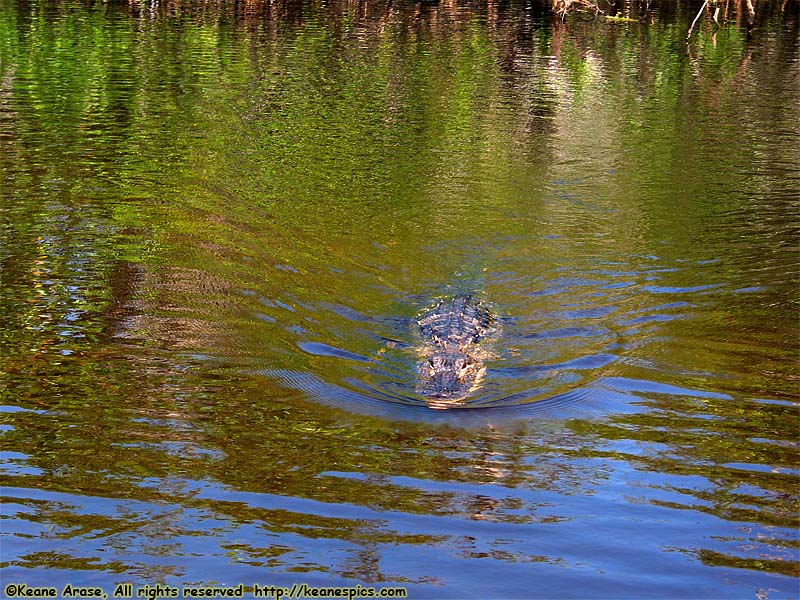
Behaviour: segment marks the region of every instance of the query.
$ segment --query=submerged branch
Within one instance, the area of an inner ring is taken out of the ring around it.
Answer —
[[[705,0],[703,4],[692,22],[687,34],[687,42],[691,36],[695,26],[700,17],[702,13],[706,8],[708,6],[709,0]]]
[[[552,0],[552,7],[555,13],[563,19],[571,12],[580,11],[591,11],[597,14],[603,12],[597,4],[590,0]]]
[[[644,21],[654,11],[667,11],[671,6],[673,10],[679,7],[687,8],[694,3],[690,0],[677,0],[672,3],[656,0],[546,0],[556,15],[562,19],[573,13],[580,12],[591,12],[604,15],[608,14],[607,18],[618,20]],[[757,0],[737,0],[731,9],[730,0],[703,0],[687,31],[686,40],[690,39],[705,10],[716,27],[722,27],[731,17],[730,13],[736,13],[737,24],[742,18],[746,19],[748,35],[754,26],[757,12]],[[781,0],[775,5],[781,12],[785,12],[791,0]],[[624,9],[624,18],[616,15],[618,8]],[[759,5],[768,9],[767,2]]]

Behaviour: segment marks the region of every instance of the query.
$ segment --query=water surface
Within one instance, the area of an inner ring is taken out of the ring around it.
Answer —
[[[685,45],[687,18],[654,16],[640,23],[573,20],[565,25],[526,5],[247,4],[239,8],[65,3],[18,4],[0,11],[0,98],[3,506],[2,583],[103,585],[109,593],[115,583],[405,586],[412,597],[792,598],[797,592],[797,252],[800,187],[800,54],[797,11],[762,15],[750,35],[733,21],[717,31],[706,21]],[[497,317],[498,329],[485,343],[485,377],[459,410],[432,410],[417,391],[421,339],[414,318],[442,298],[466,293],[478,296]]]

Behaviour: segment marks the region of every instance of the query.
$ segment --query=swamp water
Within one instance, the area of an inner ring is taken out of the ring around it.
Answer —
[[[131,5],[21,2],[0,4],[0,393],[2,397],[2,584],[101,586],[110,595],[115,584],[401,586],[414,598],[795,598],[798,572],[797,253],[800,182],[800,40],[797,12],[761,17],[749,38],[734,22],[716,31],[704,19],[687,46],[688,14],[638,23],[572,20],[563,25],[528,5],[329,3]],[[416,391],[420,338],[414,318],[438,299],[473,293],[494,313],[499,327],[487,343],[484,378],[461,410],[431,410]]]

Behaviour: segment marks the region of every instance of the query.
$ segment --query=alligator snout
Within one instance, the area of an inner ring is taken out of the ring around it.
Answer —
[[[478,365],[467,355],[459,352],[436,352],[424,364],[424,368],[427,372],[422,374],[424,382],[422,392],[428,399],[447,399],[464,397],[472,387]]]

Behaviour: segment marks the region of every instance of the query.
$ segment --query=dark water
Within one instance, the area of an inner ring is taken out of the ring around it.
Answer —
[[[800,40],[796,3],[764,7],[750,36],[732,20],[717,31],[704,19],[686,47],[687,14],[635,23],[573,20],[565,25],[524,4],[140,4],[4,3],[0,7],[0,237],[3,582],[45,586],[135,584],[402,586],[418,598],[795,598],[798,592],[798,206],[800,198]],[[484,379],[459,410],[432,410],[416,392],[420,340],[414,317],[443,297],[473,293],[494,312],[499,327],[484,346]]]

